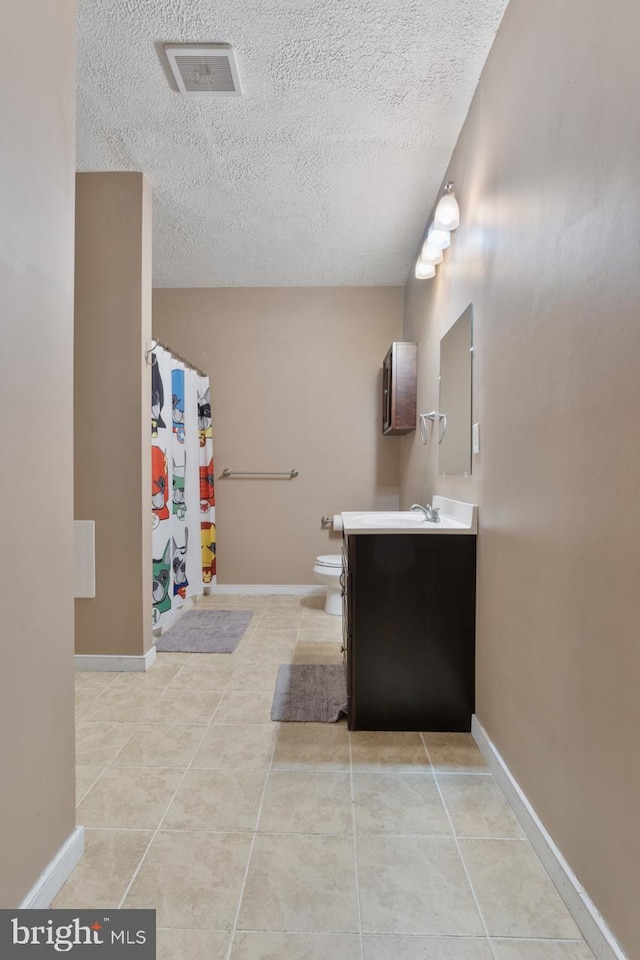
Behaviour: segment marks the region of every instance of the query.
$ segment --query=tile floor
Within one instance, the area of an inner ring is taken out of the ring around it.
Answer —
[[[157,910],[159,960],[533,960],[592,960],[592,955],[533,852],[469,734],[347,732],[346,724],[274,724],[269,718],[276,673],[281,662],[340,662],[341,620],[325,616],[317,598],[217,596],[200,600],[199,607],[253,609],[250,626],[234,655],[162,654],[148,674],[77,674],[77,817],[86,830],[86,854],[56,899],[53,907],[149,907]]]

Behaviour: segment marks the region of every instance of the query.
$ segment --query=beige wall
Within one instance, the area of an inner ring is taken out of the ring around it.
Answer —
[[[0,34],[0,124],[3,146],[0,155],[0,399],[3,412],[1,489],[2,517],[0,722],[0,908],[14,907],[22,901],[74,829],[73,630],[72,539],[72,364],[75,65],[75,3],[70,0],[42,0],[11,5],[11,26]],[[27,63],[37,64],[37,70],[24,69]]]
[[[216,517],[219,549],[218,576],[219,583],[313,584],[312,567],[317,554],[341,552],[340,538],[320,528],[320,517],[352,509],[397,505],[397,456],[399,438],[381,438],[380,368],[391,341],[399,339],[402,322],[402,288],[182,289],[154,290],[153,333],[211,375],[216,477]],[[296,480],[219,480],[223,467],[239,470],[300,470]]]
[[[151,582],[150,369],[143,356],[151,337],[151,194],[149,184],[141,173],[83,173],[77,175],[76,220],[75,345],[75,518],[96,521],[96,598],[76,600],[76,653],[142,655],[151,645]]]
[[[420,344],[420,411],[437,407],[438,339],[471,300],[475,307],[474,420],[481,422],[481,448],[471,480],[438,478],[435,454],[410,436],[402,444],[403,502],[442,493],[479,502],[479,520],[477,713],[547,828],[631,958],[640,956],[638,892],[640,781],[638,734],[640,727],[640,593],[637,582],[640,566],[639,325],[640,273],[638,258],[640,135],[635,97],[640,81],[637,40],[640,30],[640,5],[618,0],[604,10],[595,0],[511,0],[449,169],[460,202],[462,223],[435,281],[410,281],[406,290],[406,338],[416,335]]]

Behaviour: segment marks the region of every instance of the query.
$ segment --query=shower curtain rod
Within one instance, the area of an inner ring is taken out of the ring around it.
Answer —
[[[148,358],[149,356],[157,346],[161,347],[172,355],[176,359],[183,363],[189,368],[193,370],[203,377],[208,376],[201,369],[178,353],[171,347],[167,345],[154,336],[152,340],[153,345],[145,353],[145,357]],[[153,361],[151,361],[151,365],[153,365]]]

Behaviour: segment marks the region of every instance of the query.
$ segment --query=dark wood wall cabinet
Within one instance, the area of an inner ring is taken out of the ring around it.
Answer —
[[[384,358],[382,372],[382,435],[396,435],[405,434],[416,429],[417,367],[417,343],[409,342],[394,342]]]
[[[343,539],[345,575],[343,630],[347,681],[349,730],[469,731],[474,710],[475,667],[475,595],[476,539],[475,535],[410,534],[350,534]]]

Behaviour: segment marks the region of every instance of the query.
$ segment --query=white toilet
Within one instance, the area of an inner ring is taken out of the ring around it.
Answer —
[[[342,586],[340,582],[342,571],[342,554],[322,555],[317,557],[313,568],[313,572],[317,580],[326,586],[326,592],[325,613],[336,616],[342,615]]]

